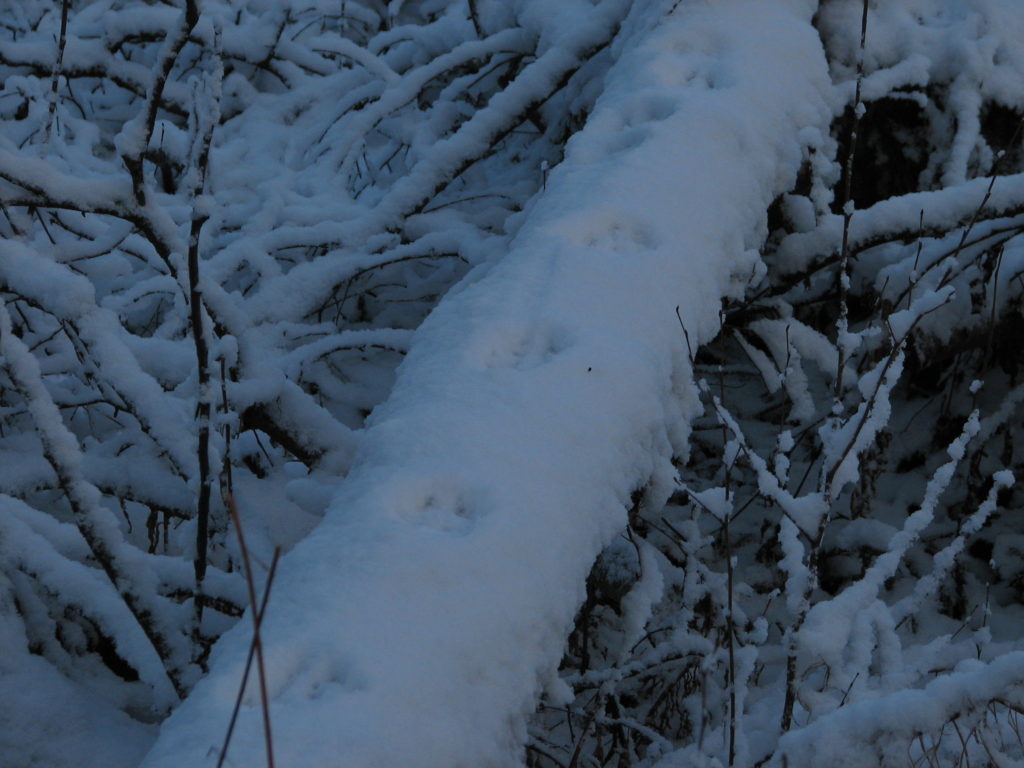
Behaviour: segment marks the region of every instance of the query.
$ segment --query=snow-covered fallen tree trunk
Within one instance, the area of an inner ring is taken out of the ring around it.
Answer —
[[[715,335],[722,296],[739,294],[760,266],[756,250],[766,234],[766,208],[796,177],[803,145],[820,139],[830,120],[825,60],[805,2],[726,0],[711,4],[637,3],[625,28],[622,54],[586,127],[568,145],[565,161],[549,175],[546,190],[527,211],[511,253],[478,269],[446,298],[418,331],[389,401],[374,413],[354,467],[319,527],[283,559],[263,631],[278,766],[300,767],[474,768],[521,765],[526,719],[545,683],[552,681],[594,557],[625,525],[633,493],[644,487],[655,503],[673,488],[672,457],[686,451],[688,418],[698,407],[686,342],[674,313],[678,305],[691,345]],[[211,672],[168,721],[145,764],[148,768],[214,765],[249,646],[250,624],[244,621],[223,639],[213,653]],[[265,760],[257,686],[250,684],[226,765],[256,766]]]

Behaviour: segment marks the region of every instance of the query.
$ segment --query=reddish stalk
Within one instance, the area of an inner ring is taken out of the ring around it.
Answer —
[[[275,553],[262,605],[257,609],[255,583],[249,553],[245,540],[238,510],[233,498],[228,497],[228,505],[238,538],[242,556],[249,599],[253,617],[253,637],[251,645],[250,655],[239,696],[239,704],[244,691],[245,684],[254,649],[257,663],[267,762],[267,768],[274,768],[273,745],[264,659],[260,630],[263,612],[270,589],[270,580],[276,567],[279,552]],[[232,717],[231,726],[217,766],[222,766],[237,713],[237,708]]]

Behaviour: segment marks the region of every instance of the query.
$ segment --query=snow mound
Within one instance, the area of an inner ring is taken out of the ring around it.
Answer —
[[[319,526],[283,560],[264,629],[277,762],[290,768],[477,768],[521,765],[526,717],[557,665],[593,559],[624,525],[631,495],[641,487],[670,488],[672,455],[685,453],[688,419],[699,408],[676,306],[694,346],[717,333],[720,298],[739,294],[762,267],[755,253],[766,234],[766,208],[793,183],[801,160],[800,128],[829,125],[827,65],[805,3],[730,0],[711,4],[637,4],[629,30],[651,29],[625,48],[587,125],[568,145],[565,161],[550,172],[545,193],[529,208],[513,249],[503,258],[479,268],[445,299],[416,334],[389,401],[374,412],[355,464]],[[210,674],[165,724],[145,768],[185,768],[215,764],[249,644],[250,624],[243,621],[217,645]],[[251,684],[226,765],[254,766],[265,760],[256,686]]]

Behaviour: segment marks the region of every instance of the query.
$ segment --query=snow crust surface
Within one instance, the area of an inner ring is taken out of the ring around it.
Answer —
[[[319,526],[283,559],[263,630],[278,765],[294,768],[478,768],[522,765],[526,717],[555,670],[591,565],[602,548],[625,526],[633,492],[646,487],[656,505],[673,489],[672,456],[685,454],[688,420],[699,408],[677,306],[693,347],[717,333],[720,299],[740,292],[762,269],[755,251],[767,233],[765,210],[794,181],[801,159],[800,131],[809,125],[825,131],[830,118],[827,65],[805,3],[729,0],[715,3],[637,4],[631,27],[641,39],[625,48],[586,127],[569,142],[564,162],[550,172],[545,191],[527,211],[510,253],[478,268],[444,300],[416,333],[389,400],[374,413],[352,469]],[[252,627],[246,620],[225,636],[213,653],[211,672],[164,725],[145,768],[188,768],[215,764],[247,651]],[[264,762],[258,698],[251,682],[226,765],[251,766]]]

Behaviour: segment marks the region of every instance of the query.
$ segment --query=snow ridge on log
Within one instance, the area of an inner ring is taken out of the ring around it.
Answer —
[[[685,452],[688,418],[698,407],[686,346],[675,316],[676,305],[695,344],[715,335],[721,297],[739,294],[762,267],[756,251],[766,234],[766,208],[794,182],[804,144],[827,129],[829,77],[807,3],[759,0],[677,4],[637,4],[634,12],[650,16],[626,27],[654,29],[627,44],[586,127],[569,142],[565,161],[550,173],[545,191],[527,211],[511,252],[474,272],[445,299],[417,332],[390,399],[374,413],[354,467],[321,524],[283,560],[263,630],[278,764],[292,768],[500,768],[522,764],[526,720],[545,681],[552,679],[591,565],[600,550],[624,527],[631,494],[640,487],[664,497],[674,485],[671,457]],[[250,624],[242,621],[218,643],[209,675],[164,726],[145,768],[190,768],[214,764],[248,649]],[[264,760],[256,686],[251,684],[226,765],[259,766]]]

